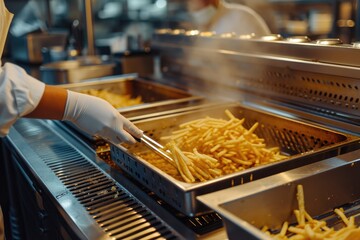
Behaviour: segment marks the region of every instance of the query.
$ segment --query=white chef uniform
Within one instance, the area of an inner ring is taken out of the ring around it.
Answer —
[[[44,83],[30,76],[21,68],[13,64],[7,63],[0,68],[0,137],[6,136],[12,124],[19,118],[33,111],[38,104],[43,94],[45,87]],[[1,58],[11,20],[13,15],[5,8],[3,0],[0,0],[0,56]]]
[[[6,136],[11,126],[18,118],[31,112],[36,107],[40,100],[44,91],[44,84],[26,74],[24,70],[12,64],[6,64],[2,68],[1,59],[9,27],[13,16],[6,8],[3,0],[0,0],[0,137]],[[4,232],[3,215],[0,207],[0,240],[4,240]]]
[[[221,1],[219,8],[211,23],[211,31],[214,31],[219,34],[233,32],[239,35],[244,35],[253,33],[258,36],[269,35],[271,32],[269,28],[261,16],[252,9],[244,5],[235,3],[228,3]]]
[[[67,97],[63,120],[70,121],[84,131],[91,135],[102,137],[116,145],[120,145],[123,142],[132,143],[136,143],[134,137],[141,138],[143,132],[127,119],[120,114],[110,103],[102,99],[92,96],[71,91],[67,91]],[[45,84],[42,82],[30,76],[21,68],[13,64],[8,63],[0,68],[0,137],[4,136],[8,133],[11,126],[17,119],[31,113],[38,105],[42,97],[45,90]],[[0,0],[0,59],[2,54],[7,34],[13,14],[9,13],[4,4],[4,0]],[[0,240],[3,240],[3,218],[0,210]]]
[[[258,36],[269,35],[271,32],[269,28],[266,23],[261,16],[252,9],[244,5],[235,3],[228,3],[224,1],[220,1],[218,9],[212,5],[208,5],[208,6],[196,11],[191,13],[194,23],[198,26],[193,26],[202,31],[212,31],[218,34],[227,33],[235,33],[239,35],[246,35],[254,33]]]

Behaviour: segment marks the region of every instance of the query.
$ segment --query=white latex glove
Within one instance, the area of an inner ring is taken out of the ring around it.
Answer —
[[[80,129],[93,136],[97,136],[109,141],[114,144],[117,145],[123,142],[132,144],[137,142],[133,137],[141,138],[143,132],[127,119],[120,114],[110,103],[100,98],[92,96],[71,91],[68,90],[68,95],[63,120],[67,120],[72,122]]]

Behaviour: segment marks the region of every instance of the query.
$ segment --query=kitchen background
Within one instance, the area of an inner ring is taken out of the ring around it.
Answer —
[[[190,18],[186,9],[186,1],[178,0],[93,0],[92,5],[95,46],[97,53],[104,54],[143,49],[150,45],[151,37],[155,29],[162,28],[185,28],[189,26]],[[306,35],[313,39],[332,37],[340,38],[344,43],[351,43],[360,40],[360,30],[356,23],[360,21],[358,0],[245,0],[227,0],[231,2],[241,3],[249,6],[261,14],[268,24],[272,32],[281,34],[286,37],[296,35]],[[75,48],[81,52],[84,48],[85,15],[84,6],[85,1],[81,0],[5,0],[5,3],[11,12],[15,14],[10,36],[13,40],[8,42],[4,56],[26,62],[26,57],[17,57],[18,53],[14,53],[20,40],[30,33],[39,32],[44,33],[65,32],[66,38],[60,42],[65,44],[64,48]],[[54,45],[59,45],[59,37]]]

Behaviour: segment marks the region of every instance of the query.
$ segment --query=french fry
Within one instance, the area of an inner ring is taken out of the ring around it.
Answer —
[[[303,189],[302,185],[298,185],[297,188],[297,197],[299,208],[299,225],[301,226],[305,226],[305,209],[304,196]]]
[[[281,236],[285,236],[288,229],[288,223],[286,220],[283,224],[282,228],[279,234]]]

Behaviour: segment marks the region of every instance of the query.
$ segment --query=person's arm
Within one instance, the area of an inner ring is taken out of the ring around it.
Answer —
[[[110,103],[100,98],[67,90],[67,100],[63,118],[63,120],[71,121],[73,123],[82,130],[93,136],[97,136],[105,139],[116,145],[122,142],[130,143],[134,143],[136,142],[135,138],[141,138],[143,132],[127,119],[120,114],[118,110],[113,107]]]
[[[6,64],[0,70],[0,136],[5,136],[17,119],[22,117],[63,120],[70,121],[79,128],[90,135],[103,138],[115,144],[120,144],[121,142],[134,143],[136,142],[135,138],[141,138],[143,132],[127,119],[120,114],[110,103],[100,98],[67,90],[58,86],[54,86],[46,85],[38,80],[30,76],[21,68],[13,64]]]
[[[67,97],[67,90],[59,87],[46,85],[45,88],[44,92],[40,101],[36,108],[30,113],[24,116],[25,117],[32,118],[51,119],[62,120],[64,113],[66,105]]]
[[[131,143],[135,143],[136,141],[134,137],[141,138],[142,132],[133,124],[127,119],[122,116],[111,104],[104,100],[99,98],[67,90],[60,87],[46,85],[41,99],[35,110],[23,117],[47,119],[65,120],[73,122],[77,127],[91,135],[101,137],[115,144],[119,144],[122,142]]]

